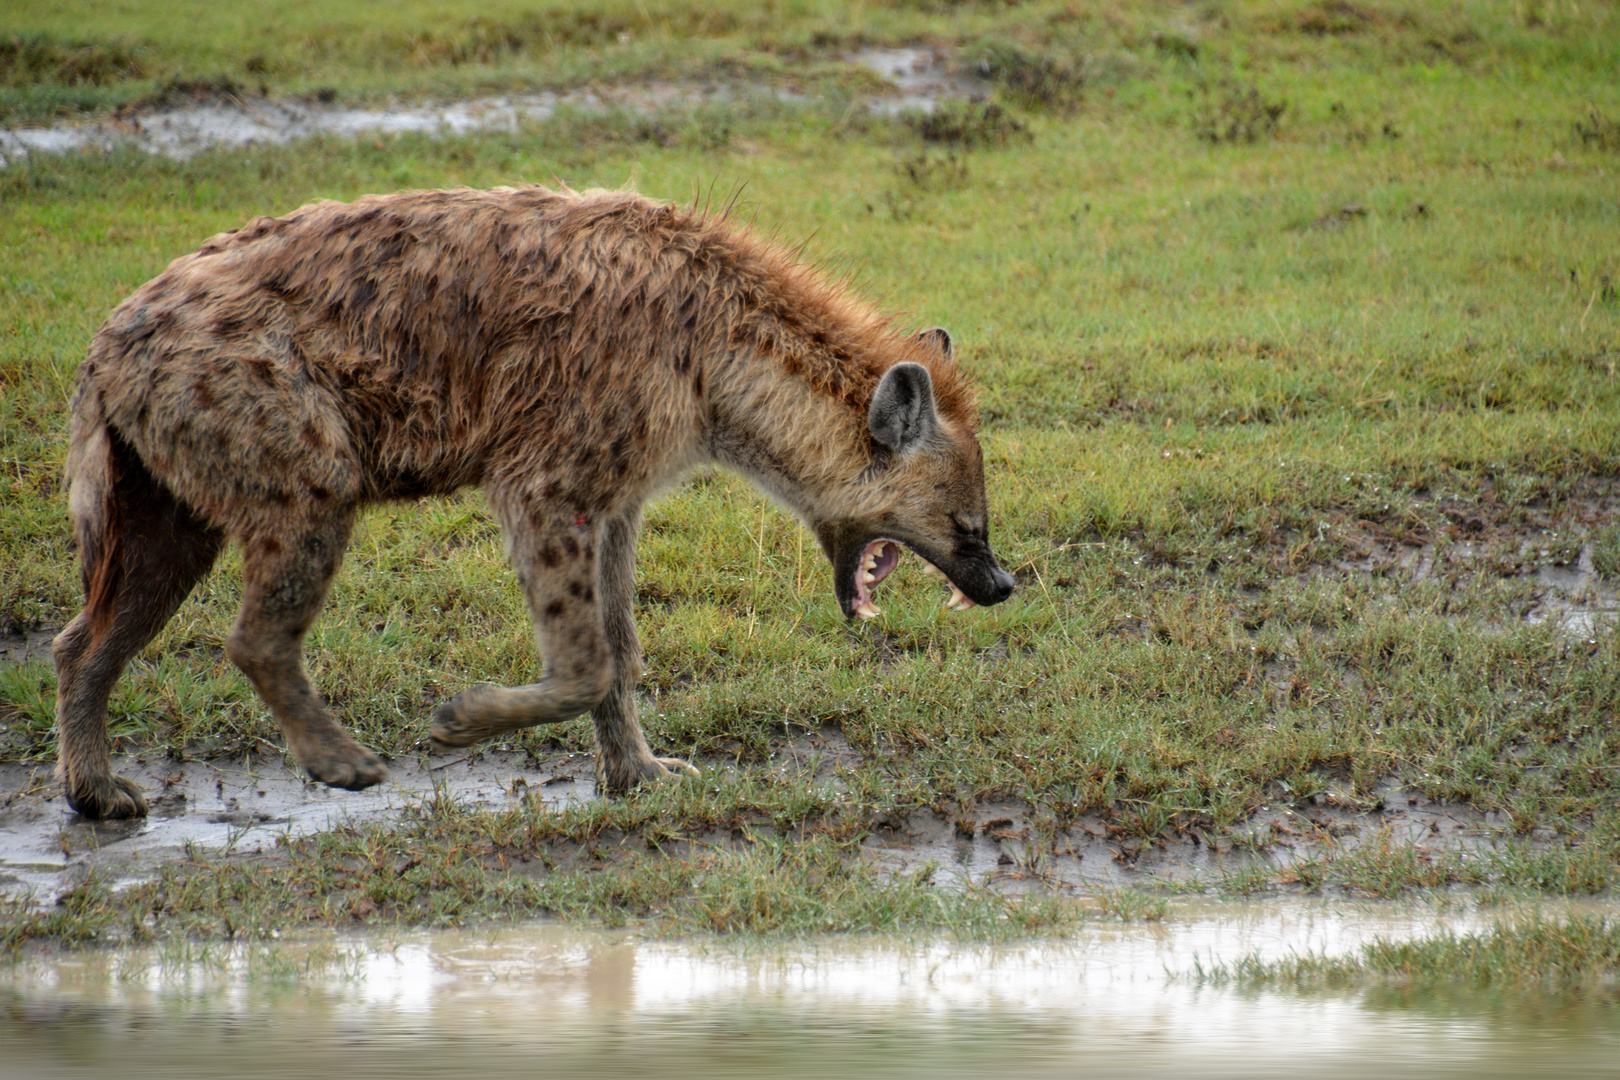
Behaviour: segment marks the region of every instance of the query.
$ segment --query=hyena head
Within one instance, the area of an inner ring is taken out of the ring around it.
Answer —
[[[892,366],[879,382],[866,418],[875,449],[873,465],[855,479],[826,519],[811,523],[834,568],[836,596],[846,617],[870,618],[880,613],[872,603],[872,589],[896,567],[904,546],[919,555],[953,585],[949,605],[956,610],[1002,602],[1014,591],[1014,578],[998,564],[990,547],[982,452],[971,426],[942,417],[936,408],[933,382],[927,366],[906,361]],[[942,329],[923,334],[949,358],[950,340]]]

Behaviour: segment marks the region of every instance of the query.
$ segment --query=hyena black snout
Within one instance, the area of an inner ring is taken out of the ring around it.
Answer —
[[[999,603],[1009,598],[1017,586],[1013,575],[998,565],[994,565],[991,572],[991,604]]]
[[[1008,599],[1015,590],[1016,582],[1012,574],[999,565],[995,558],[987,553],[984,559],[971,565],[972,569],[953,579],[958,588],[978,605],[989,606],[997,604]]]

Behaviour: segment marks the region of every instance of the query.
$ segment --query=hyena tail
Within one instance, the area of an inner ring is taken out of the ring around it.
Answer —
[[[84,609],[92,640],[100,639],[111,625],[124,561],[122,508],[117,489],[121,471],[130,464],[145,471],[128,447],[115,445],[118,441],[105,422],[99,397],[91,387],[80,385],[72,411],[70,442],[64,479],[69,491],[69,508],[80,557],[86,601]]]

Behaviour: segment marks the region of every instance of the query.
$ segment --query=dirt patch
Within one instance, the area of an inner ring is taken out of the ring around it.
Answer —
[[[58,631],[54,628],[24,631],[8,630],[0,633],[0,664],[20,664],[32,661],[52,663],[51,643]]]

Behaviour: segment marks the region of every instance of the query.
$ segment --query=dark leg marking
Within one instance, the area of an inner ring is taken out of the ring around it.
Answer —
[[[510,503],[491,497],[509,540],[510,558],[524,587],[545,672],[540,682],[520,687],[473,686],[437,708],[429,737],[440,747],[464,747],[508,731],[573,719],[594,708],[613,682],[613,657],[604,638],[601,609],[589,592],[570,598],[568,582],[595,576],[594,560],[575,538],[578,533],[594,531],[600,526],[575,527],[573,515],[547,506],[531,507],[515,499]]]

